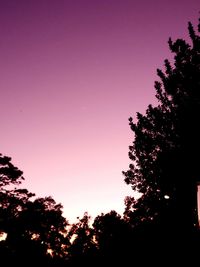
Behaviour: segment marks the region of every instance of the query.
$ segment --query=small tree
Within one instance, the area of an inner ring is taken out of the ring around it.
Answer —
[[[168,227],[170,226],[179,229],[190,230],[198,225],[197,210],[197,183],[200,179],[200,173],[199,169],[200,163],[199,153],[200,149],[200,38],[199,34],[200,30],[200,21],[198,27],[198,35],[195,31],[191,23],[188,24],[189,35],[191,43],[179,38],[174,42],[169,38],[169,48],[174,55],[174,64],[171,64],[166,58],[164,71],[158,69],[157,71],[160,81],[155,81],[156,97],[160,103],[155,107],[149,105],[144,116],[137,112],[137,123],[133,122],[132,118],[129,119],[130,126],[135,135],[133,145],[129,147],[129,157],[132,161],[127,171],[123,173],[125,177],[125,182],[131,185],[133,189],[138,191],[144,195],[137,201],[133,198],[126,198],[127,207],[124,215],[132,219],[134,223],[148,222],[157,220],[163,223]]]
[[[78,221],[77,223],[72,224],[68,232],[67,237],[70,241],[71,243],[68,249],[68,251],[69,263],[73,266],[77,266],[81,264],[84,266],[94,262],[94,260],[96,257],[97,249],[96,244],[94,238],[94,230],[90,225],[91,217],[87,214],[89,213],[85,212],[82,218],[77,217]]]
[[[69,242],[65,235],[67,233],[66,228],[68,224],[67,220],[62,215],[62,205],[57,203],[50,197],[32,199],[35,195],[26,189],[16,188],[24,179],[22,175],[23,173],[11,163],[11,158],[0,155],[0,233],[6,235],[5,241],[0,242],[0,254],[2,261],[6,261],[8,265],[13,263],[17,264],[18,263],[22,266],[27,266],[30,262],[36,264],[43,262],[45,266],[48,266],[48,262],[51,263],[57,259],[65,259]]]
[[[117,261],[123,259],[124,262],[128,254],[129,240],[132,235],[131,229],[122,217],[116,212],[116,211],[112,210],[108,213],[104,214],[103,213],[95,218],[93,225],[95,237],[100,258],[104,261],[111,261],[109,262]]]
[[[6,232],[8,227],[9,227],[9,220],[14,216],[17,211],[18,206],[20,201],[21,204],[26,199],[34,195],[28,194],[28,190],[22,192],[22,191],[15,189],[14,186],[21,184],[22,180],[24,180],[23,173],[23,172],[16,167],[11,163],[11,158],[0,154],[0,232]]]

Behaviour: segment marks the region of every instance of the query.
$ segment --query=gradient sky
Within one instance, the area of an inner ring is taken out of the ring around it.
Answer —
[[[148,104],[155,103],[154,81],[156,80],[156,68],[162,68],[164,59],[170,56],[167,43],[170,36],[174,39],[187,37],[187,24],[189,20],[197,25],[200,8],[200,0],[62,0],[0,0],[0,98],[1,114],[0,153],[11,156],[14,164],[24,172],[25,181],[22,185],[42,197],[50,195],[64,206],[64,215],[72,222],[78,216],[82,216],[85,210],[94,217],[102,212],[107,212],[114,209],[121,214],[124,208],[124,197],[133,193],[123,180],[122,170],[127,170],[130,161],[128,157],[128,148],[134,137],[129,128],[128,118],[135,115],[137,111],[144,113]]]

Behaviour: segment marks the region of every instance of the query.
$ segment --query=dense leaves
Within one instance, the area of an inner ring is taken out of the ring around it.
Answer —
[[[66,232],[67,221],[62,215],[62,206],[54,201],[51,197],[41,198],[35,198],[35,194],[29,192],[25,189],[13,187],[12,185],[18,186],[23,179],[22,172],[11,163],[11,158],[0,155],[0,170],[1,174],[0,199],[0,233],[6,239],[0,242],[0,253],[2,261],[6,261],[8,265],[13,263],[26,266],[29,259],[35,264],[43,263],[48,264],[50,258],[64,258],[66,254],[65,249],[67,245],[67,240],[65,236]]]
[[[134,216],[140,216],[140,221],[152,220],[158,217],[163,217],[163,221],[175,225],[180,229],[180,225],[188,230],[198,225],[197,214],[197,183],[200,181],[199,170],[200,133],[200,44],[200,36],[194,30],[193,25],[189,23],[188,28],[189,32],[190,42],[180,39],[173,41],[169,38],[169,47],[174,56],[174,64],[165,59],[164,70],[156,70],[160,80],[155,82],[156,96],[159,103],[155,108],[149,105],[144,116],[138,112],[136,124],[130,117],[130,126],[135,136],[133,144],[129,149],[129,156],[132,161],[128,171],[124,172],[126,184],[131,184],[133,189],[138,191],[144,195],[137,201],[133,200],[131,205],[130,199],[127,199],[128,207],[125,213],[131,215],[131,210],[135,211]]]

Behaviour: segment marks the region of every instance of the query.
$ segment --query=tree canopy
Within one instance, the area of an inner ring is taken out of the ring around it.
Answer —
[[[137,201],[131,197],[126,199],[127,206],[126,215],[135,217],[141,221],[150,221],[158,218],[180,228],[181,224],[185,230],[190,229],[198,225],[197,210],[197,184],[200,179],[199,169],[200,133],[200,43],[200,21],[196,32],[191,22],[188,24],[189,40],[178,39],[174,42],[170,38],[168,43],[170,50],[174,55],[174,62],[171,64],[167,58],[164,62],[164,70],[157,69],[157,73],[160,80],[155,82],[156,97],[158,101],[158,105],[154,107],[149,105],[144,116],[137,112],[137,120],[135,123],[131,117],[129,121],[131,129],[134,133],[134,142],[129,148],[129,157],[132,162],[127,171],[123,172],[125,176],[125,182],[131,185],[133,189],[143,194],[141,198]]]
[[[25,189],[16,187],[24,180],[23,176],[23,172],[13,165],[10,157],[2,156],[0,153],[0,233],[5,236],[5,240],[0,241],[0,251],[1,261],[5,262],[9,265],[14,263],[22,266],[26,266],[30,264],[44,263],[46,267],[50,256],[55,258],[64,258],[66,254],[65,248],[68,244],[67,239],[65,236],[66,231],[67,221],[62,215],[62,205],[55,202],[52,197],[36,198],[34,194]]]

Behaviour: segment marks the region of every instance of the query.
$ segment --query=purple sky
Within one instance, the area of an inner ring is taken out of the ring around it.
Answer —
[[[133,193],[123,180],[122,170],[127,170],[130,161],[128,157],[128,147],[134,138],[128,124],[128,118],[135,115],[137,111],[144,112],[148,104],[155,103],[154,81],[156,77],[156,68],[162,67],[164,59],[170,56],[167,43],[170,36],[174,39],[187,36],[187,24],[189,20],[197,24],[200,7],[200,0],[156,0],[29,0],[1,0],[0,5],[0,71],[1,75],[0,84],[1,127],[0,136],[0,152],[12,157],[14,164],[24,171],[25,181],[22,185],[40,196],[50,195],[64,206],[64,214],[71,222],[86,211],[94,217],[101,212],[106,212],[112,209],[122,213],[124,206],[123,201],[125,196]]]

